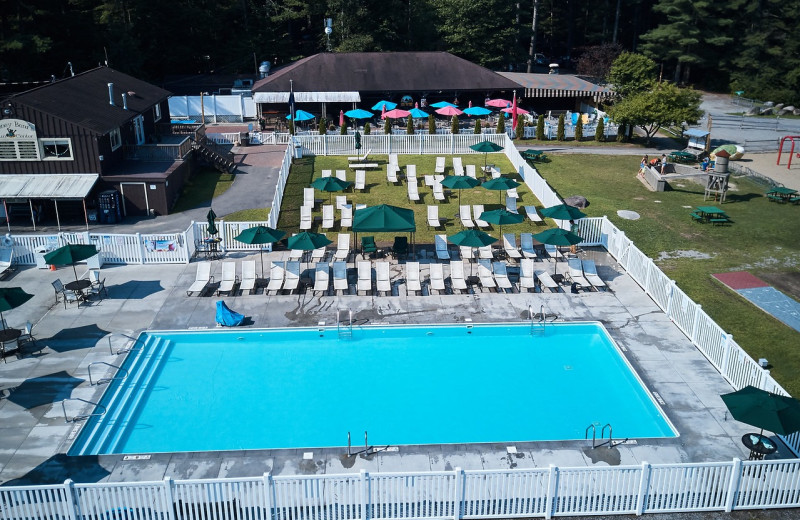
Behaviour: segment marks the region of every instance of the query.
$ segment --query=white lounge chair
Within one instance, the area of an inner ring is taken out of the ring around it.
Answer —
[[[349,256],[350,248],[350,233],[339,233],[337,239],[337,248],[334,254],[334,259],[346,261]]]
[[[533,237],[532,233],[520,233],[520,239],[521,251],[524,257],[531,259],[538,258],[533,244]]]
[[[559,251],[557,246],[550,244],[544,244],[544,249],[548,256],[548,259],[557,262],[559,256],[563,256]]]
[[[475,252],[474,248],[466,246],[459,246],[460,250],[460,253],[462,260],[471,260],[475,258]]]
[[[393,164],[387,164],[387,181],[391,183],[399,183],[397,175],[398,171],[398,166]]]
[[[398,166],[399,165],[398,158],[398,154],[394,153],[392,153],[388,155],[388,163],[392,165]]]
[[[430,270],[430,275],[429,279],[430,289],[438,291],[443,294],[446,290],[444,279],[443,268],[443,264],[437,263],[429,264]]]
[[[191,296],[192,293],[196,293],[201,294],[208,284],[212,282],[213,278],[211,275],[211,262],[199,262],[197,266],[196,276],[195,280],[187,290],[187,296]]]
[[[349,291],[349,285],[347,279],[347,266],[345,262],[333,262],[333,268],[334,290],[337,291],[341,290],[345,292]]]
[[[420,266],[419,262],[407,262],[405,267],[406,275],[406,284],[408,292],[421,292],[420,270]]]
[[[324,246],[319,248],[312,250],[311,257],[311,261],[314,262],[320,262],[324,260],[326,252],[326,247]]]
[[[368,149],[362,156],[352,157],[348,157],[348,161],[351,162],[361,162],[366,161],[372,149]]]
[[[476,179],[476,166],[473,164],[469,164],[465,166],[466,170],[466,176],[468,176],[474,179]]]
[[[390,277],[390,266],[389,262],[376,262],[375,266],[376,276],[376,288],[377,292],[383,292],[390,296],[392,291]]]
[[[346,195],[337,195],[335,199],[335,207],[340,210],[344,207],[348,206],[347,197]]]
[[[347,182],[346,174],[346,170],[343,170],[337,169],[335,173],[336,176],[339,180]]]
[[[13,257],[14,252],[13,247],[5,247],[0,250],[0,279],[4,277],[12,269]]]
[[[534,263],[532,259],[528,258],[523,258],[520,262],[520,269],[519,288],[528,290],[535,289]]]
[[[270,278],[265,292],[275,291],[277,295],[281,290],[283,286],[285,277],[285,264],[281,261],[272,261],[270,269]]]
[[[410,165],[406,165],[406,177],[410,182],[410,179],[417,179],[417,175],[416,166],[415,164],[408,164]]]
[[[424,184],[429,187],[433,188],[435,183],[435,179],[434,175],[424,175],[423,180],[424,178]]]
[[[480,259],[488,260],[492,260],[494,257],[491,245],[487,245],[478,248],[478,254]]]
[[[512,259],[518,259],[523,256],[517,248],[516,242],[516,238],[515,234],[511,233],[504,233],[502,236],[503,243],[503,247],[508,257]]]
[[[581,260],[577,258],[568,259],[568,270],[567,275],[572,283],[577,283],[582,288],[586,290],[591,290],[592,286],[588,280],[584,276]]]
[[[434,236],[435,240],[435,248],[438,260],[450,260],[450,255],[448,249],[447,239],[446,235],[442,234],[438,234]]]
[[[329,264],[320,262],[315,265],[314,276],[314,282],[313,291],[318,292],[327,293],[330,283],[330,268]]]
[[[535,270],[534,275],[539,280],[540,284],[547,288],[552,292],[559,292],[560,286],[555,282],[547,271],[543,270]]]
[[[296,261],[290,261],[286,263],[284,286],[283,285],[283,290],[287,290],[291,294],[294,290],[298,288],[300,277],[300,262]]]
[[[506,197],[506,210],[509,212],[514,213],[518,213],[517,204],[518,199],[516,197],[512,197],[508,196],[510,197]]]
[[[516,187],[506,190],[506,196],[508,197],[512,197],[518,199],[519,195]]]
[[[498,289],[513,289],[513,286],[508,277],[506,262],[493,262],[492,266],[494,274],[494,278]]]
[[[365,190],[366,170],[356,170],[355,174],[355,178],[354,189],[359,190]]]
[[[461,157],[453,157],[453,163],[454,175],[460,176],[464,176],[464,168],[463,166]]]
[[[352,227],[353,213],[351,205],[341,208],[341,213],[340,228],[348,228]]]
[[[241,261],[241,268],[242,274],[239,288],[242,294],[251,294],[255,286],[257,278],[256,275],[256,261]]]
[[[364,291],[368,294],[370,294],[372,290],[372,267],[370,261],[357,261],[357,291]]]
[[[435,173],[444,173],[445,171],[445,157],[436,157]]]
[[[459,205],[459,217],[461,221],[463,227],[467,228],[471,228],[475,226],[475,224],[472,219],[469,205]]]
[[[464,264],[462,260],[450,261],[450,273],[451,289],[453,290],[466,291],[468,288],[464,274]]]
[[[583,272],[586,279],[592,286],[598,290],[601,288],[606,289],[607,285],[598,275],[595,262],[592,260],[583,260],[582,263]]]
[[[433,195],[435,200],[440,201],[445,201],[446,198],[444,192],[442,184],[439,182],[435,182],[433,188]]]
[[[311,230],[313,221],[312,214],[312,207],[303,205],[300,209],[300,226],[299,226],[301,230]]]
[[[315,192],[314,188],[303,188],[304,197],[303,206],[307,206],[313,209],[316,205]]]
[[[418,191],[418,186],[415,178],[413,182],[409,179],[408,187],[408,197],[410,201],[418,202],[420,198]]]
[[[492,274],[492,268],[490,260],[484,259],[478,259],[478,274],[479,282],[481,286],[488,289],[497,288],[497,284]]]
[[[490,226],[489,223],[479,218],[484,212],[484,205],[473,205],[473,209],[474,221],[479,228],[486,228]]]
[[[529,219],[534,223],[540,223],[544,221],[539,214],[535,206],[524,206],[525,212]]]
[[[322,178],[332,177],[332,170],[330,169],[323,169],[321,175]]]
[[[499,178],[501,177],[501,173],[500,170],[492,166],[490,169],[491,175],[493,179]]]
[[[334,205],[323,205],[322,210],[322,220],[321,229],[332,229],[335,224],[334,209]]]
[[[438,206],[427,205],[427,223],[429,228],[438,228],[442,226],[439,216]]]

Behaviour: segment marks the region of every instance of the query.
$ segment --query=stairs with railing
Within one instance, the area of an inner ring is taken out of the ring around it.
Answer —
[[[234,173],[236,169],[236,165],[232,158],[231,154],[223,154],[214,149],[214,143],[211,142],[203,135],[193,140],[193,148],[198,155],[218,170],[224,173]]]

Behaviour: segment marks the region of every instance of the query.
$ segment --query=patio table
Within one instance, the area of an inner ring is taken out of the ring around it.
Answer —
[[[742,442],[750,451],[749,460],[762,460],[765,456],[777,452],[777,446],[767,437],[761,434],[751,433],[747,433],[742,438]]]
[[[788,202],[798,194],[798,190],[793,189],[784,187],[775,187],[770,189],[766,194],[770,201],[783,202]]]
[[[728,218],[727,214],[722,210],[714,206],[699,206],[695,209],[707,220],[710,220],[716,218]]]
[[[3,362],[6,362],[6,354],[15,350],[18,350],[19,346],[17,342],[18,338],[20,337],[22,332],[20,329],[10,328],[0,329],[0,353],[3,359]],[[8,349],[6,349],[6,343],[13,345]]]

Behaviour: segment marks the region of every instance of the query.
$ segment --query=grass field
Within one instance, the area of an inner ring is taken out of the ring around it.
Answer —
[[[232,186],[234,175],[226,173],[222,173],[215,169],[211,168],[202,168],[193,174],[189,180],[184,185],[182,192],[171,213],[177,213],[198,207],[210,201],[215,197],[220,195]]]

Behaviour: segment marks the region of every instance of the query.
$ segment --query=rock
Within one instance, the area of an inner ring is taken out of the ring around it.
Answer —
[[[766,107],[772,107],[774,106],[774,102],[770,101],[766,101],[763,106]]]
[[[775,111],[779,111],[784,108],[784,104],[782,103],[778,103],[773,107]]]
[[[784,110],[787,110],[791,112],[794,112],[795,108],[793,105],[789,105],[784,107]]]
[[[796,109],[793,111],[793,115],[798,116],[800,116],[800,109]]]
[[[773,113],[773,109],[771,108],[765,108],[760,111],[760,115],[772,115]]]
[[[581,209],[588,207],[589,203],[585,197],[575,195],[577,196],[572,196],[564,199],[564,203],[571,206]]]
[[[753,116],[758,115],[760,112],[760,108],[758,107],[751,107],[746,113],[746,115]]]
[[[777,115],[780,116],[790,114],[792,113],[792,111],[785,108],[778,110]]]

